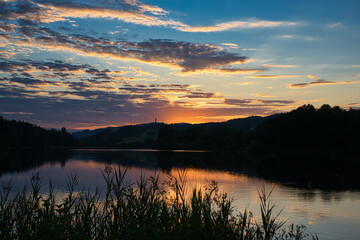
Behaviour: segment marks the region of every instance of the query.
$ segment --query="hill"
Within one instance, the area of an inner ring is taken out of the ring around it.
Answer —
[[[73,133],[73,137],[81,142],[82,145],[86,146],[109,147],[133,147],[137,148],[148,147],[161,147],[155,142],[158,138],[159,132],[164,126],[170,126],[175,132],[187,132],[192,131],[189,129],[202,129],[207,130],[215,128],[224,127],[237,131],[251,131],[255,129],[258,124],[269,118],[274,116],[266,117],[252,116],[254,117],[235,119],[224,122],[216,122],[197,124],[180,123],[167,125],[163,123],[152,123],[133,125],[118,127],[111,127],[92,130],[85,130]],[[186,148],[192,149],[191,145]]]
[[[323,176],[332,177],[337,179],[353,177],[359,182],[360,160],[360,110],[356,110],[352,109],[347,111],[336,106],[332,107],[326,104],[317,109],[311,105],[305,105],[294,110],[288,113],[281,114],[260,124],[255,131],[252,143],[249,145],[248,150],[252,160],[258,162],[257,167],[260,172],[269,174],[273,176],[298,179],[312,179],[317,178],[317,182],[327,179]]]
[[[109,128],[97,129],[92,131],[88,130],[83,131],[72,134],[74,138],[78,140],[81,146],[102,147],[120,147],[141,148],[145,147],[150,148],[152,147],[153,143],[158,136],[158,133],[161,127],[166,124],[160,123],[150,123],[148,124],[143,124],[126,126],[114,128],[115,127]]]

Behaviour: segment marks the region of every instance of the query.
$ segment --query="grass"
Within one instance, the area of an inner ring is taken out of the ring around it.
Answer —
[[[267,194],[264,188],[259,190],[261,216],[261,220],[256,221],[250,211],[246,210],[235,215],[231,200],[226,193],[219,193],[217,184],[213,181],[201,189],[194,189],[190,198],[186,198],[186,172],[179,172],[178,177],[171,176],[166,183],[160,185],[158,177],[145,178],[141,176],[136,183],[128,184],[123,180],[127,170],[107,168],[102,173],[107,186],[102,194],[97,190],[93,192],[74,192],[78,182],[77,175],[70,176],[67,182],[68,191],[65,197],[58,199],[51,183],[48,194],[41,196],[40,191],[42,180],[37,174],[31,178],[31,191],[24,190],[11,197],[11,184],[3,187],[0,196],[0,239],[7,239],[138,239],[221,239],[262,240],[281,239],[286,240],[295,239],[317,239],[317,236],[313,236],[307,233],[304,226],[296,226],[292,224],[288,227],[284,227],[285,222],[278,220],[279,213],[276,214],[269,198],[272,193]]]

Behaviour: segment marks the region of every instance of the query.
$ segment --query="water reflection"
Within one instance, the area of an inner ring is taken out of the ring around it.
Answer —
[[[0,151],[0,177],[4,174],[20,172],[28,171],[32,169],[38,168],[47,163],[50,164],[55,164],[60,163],[63,168],[67,162],[72,156],[74,152],[62,149],[23,149],[9,150],[7,151]]]
[[[201,152],[177,152],[105,150],[94,149],[90,150],[84,150],[64,151],[54,150],[46,152],[37,152],[13,153],[15,160],[9,154],[6,159],[11,159],[10,163],[1,161],[0,175],[1,173],[0,183],[4,184],[12,178],[15,190],[21,190],[26,183],[29,187],[29,178],[32,173],[39,171],[44,181],[43,193],[47,192],[48,179],[52,179],[55,187],[59,190],[58,195],[66,193],[66,176],[77,173],[80,180],[78,190],[86,189],[95,190],[97,185],[100,190],[106,188],[101,171],[108,167],[115,167],[128,168],[126,179],[127,183],[133,183],[141,176],[148,176],[158,175],[161,181],[167,181],[169,174],[176,175],[178,171],[186,170],[189,195],[193,188],[202,186],[211,180],[217,181],[221,191],[227,192],[234,200],[234,204],[239,211],[245,208],[251,209],[254,213],[255,217],[259,217],[259,205],[257,189],[264,185],[268,190],[275,186],[272,198],[279,210],[283,209],[282,218],[298,224],[304,224],[308,226],[309,230],[318,233],[320,239],[360,239],[360,192],[356,190],[337,191],[311,187],[315,184],[297,186],[294,182],[278,181],[278,178],[260,177],[256,170],[239,159],[230,161],[236,164],[229,164],[228,158],[236,158],[236,155],[217,155],[213,153]]]

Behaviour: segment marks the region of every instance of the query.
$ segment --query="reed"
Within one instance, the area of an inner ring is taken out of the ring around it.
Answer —
[[[30,192],[25,188],[11,198],[11,184],[4,186],[0,194],[0,239],[7,239],[151,239],[219,239],[260,240],[282,239],[286,240],[295,239],[317,239],[317,237],[307,233],[305,227],[292,225],[286,228],[283,222],[277,219],[280,213],[274,214],[274,207],[269,199],[271,191],[268,195],[263,187],[259,192],[261,215],[261,221],[255,221],[252,213],[248,210],[235,214],[232,201],[226,193],[220,193],[217,185],[214,181],[202,188],[192,190],[192,197],[186,197],[186,171],[179,171],[178,176],[170,176],[168,181],[160,184],[158,176],[147,178],[142,176],[134,184],[126,184],[125,179],[126,170],[107,168],[102,173],[107,186],[102,195],[97,189],[94,193],[89,191],[75,192],[78,182],[78,178],[76,174],[69,177],[67,183],[68,192],[64,198],[59,199],[51,183],[49,185],[49,192],[45,195],[40,194],[42,180],[38,175],[32,176]]]

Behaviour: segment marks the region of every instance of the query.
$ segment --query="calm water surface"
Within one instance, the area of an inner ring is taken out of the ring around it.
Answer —
[[[38,161],[36,166],[29,165],[24,168],[1,169],[0,183],[5,184],[11,179],[15,190],[22,189],[25,185],[29,186],[29,178],[33,173],[38,172],[44,181],[42,192],[46,193],[48,179],[51,179],[58,190],[58,195],[66,193],[66,179],[72,174],[78,173],[80,182],[77,190],[86,189],[94,190],[98,186],[101,191],[105,186],[101,172],[105,167],[118,165],[122,168],[128,168],[126,178],[127,182],[135,182],[142,175],[148,176],[159,175],[160,180],[167,180],[170,173],[176,176],[179,170],[186,170],[189,194],[193,188],[203,186],[209,181],[214,180],[218,182],[220,191],[228,193],[234,200],[234,205],[237,211],[247,208],[253,211],[255,218],[259,218],[259,204],[258,191],[263,185],[269,190],[275,187],[270,199],[276,204],[278,212],[282,209],[281,218],[286,220],[290,223],[304,224],[311,233],[317,233],[320,239],[360,239],[360,190],[334,191],[306,188],[297,188],[290,184],[267,180],[255,175],[251,170],[233,170],[212,163],[208,165],[211,153],[193,152],[167,152],[145,151],[82,149],[84,150],[72,150],[70,154],[54,159],[50,155],[43,161]],[[28,155],[17,164],[32,160],[33,155]]]

